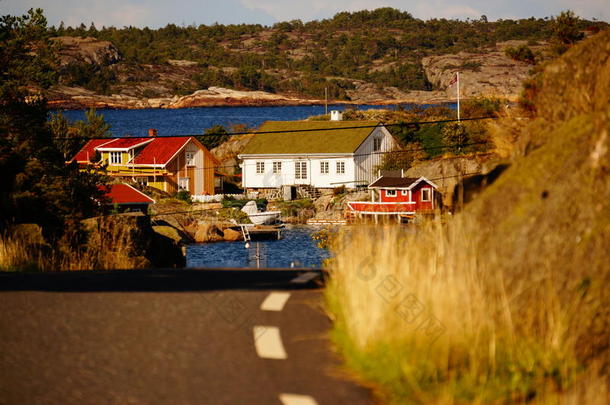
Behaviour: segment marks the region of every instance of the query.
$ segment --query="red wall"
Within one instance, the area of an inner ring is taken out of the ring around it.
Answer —
[[[434,190],[432,186],[422,181],[416,187],[411,190],[412,196],[412,201],[415,201],[414,210],[419,211],[431,210],[435,208],[435,204],[433,204],[435,196]],[[381,188],[380,193],[380,202],[409,202],[408,192],[406,196],[402,194],[402,190],[396,190],[396,197],[387,196],[387,190]],[[421,201],[422,188],[427,188],[431,190],[431,201],[425,202]]]

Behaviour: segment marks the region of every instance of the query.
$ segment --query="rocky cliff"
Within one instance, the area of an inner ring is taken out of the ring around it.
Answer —
[[[302,98],[293,95],[275,94],[262,91],[240,91],[218,87],[211,87],[197,90],[184,96],[184,89],[196,89],[198,85],[196,79],[203,69],[197,62],[186,60],[169,60],[166,64],[150,65],[135,65],[122,62],[121,55],[112,43],[91,38],[69,37],[52,38],[59,46],[60,72],[69,66],[77,64],[91,64],[110,73],[115,79],[107,94],[101,94],[62,81],[46,94],[52,108],[110,108],[129,109],[152,108],[179,108],[223,106],[302,105],[322,105],[324,100]],[[392,86],[382,86],[361,80],[350,79],[352,87],[345,91],[350,100],[330,100],[331,103],[372,104],[388,104],[407,103],[430,104],[456,101],[455,85],[449,85],[456,72],[460,72],[461,95],[465,98],[483,96],[499,97],[514,100],[520,95],[522,81],[529,75],[531,65],[513,60],[505,55],[504,49],[508,46],[518,46],[526,41],[509,41],[497,44],[494,48],[484,49],[477,53],[464,53],[429,56],[422,59],[422,64],[426,77],[436,90],[430,91],[404,91]],[[531,46],[534,51],[543,51],[546,44]],[[269,73],[280,77],[290,72],[273,71]]]

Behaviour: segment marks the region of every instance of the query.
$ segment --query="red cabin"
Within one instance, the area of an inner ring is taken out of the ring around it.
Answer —
[[[358,214],[371,215],[375,215],[375,219],[379,215],[396,215],[399,221],[401,217],[409,217],[417,213],[433,211],[439,204],[439,195],[437,185],[424,177],[414,178],[381,176],[367,187],[371,190],[372,198],[372,202],[349,202],[348,206],[351,211]]]

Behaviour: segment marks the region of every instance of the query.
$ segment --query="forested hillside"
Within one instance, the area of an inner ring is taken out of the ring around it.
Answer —
[[[72,63],[62,68],[61,83],[70,86],[80,86],[105,95],[129,87],[160,74],[175,76],[166,87],[174,94],[184,95],[200,89],[216,86],[245,90],[263,90],[276,93],[322,98],[326,86],[332,99],[348,99],[348,92],[358,81],[405,90],[429,90],[433,87],[424,74],[421,61],[425,56],[467,52],[480,53],[500,42],[511,40],[525,40],[529,46],[550,42],[561,32],[556,18],[488,21],[486,17],[466,21],[439,19],[425,21],[415,18],[409,13],[390,8],[383,8],[372,11],[342,12],[329,19],[304,23],[299,20],[278,23],[270,27],[259,25],[222,25],[178,26],[171,24],[159,29],[127,27],[85,27],[50,27],[51,36],[92,37],[112,43],[118,50],[121,63]],[[568,22],[571,30],[595,32],[608,24],[574,18]],[[167,96],[163,88],[148,88],[132,94],[141,97]],[[477,63],[461,65],[464,70],[477,70]],[[559,53],[562,45],[560,39],[553,45]]]

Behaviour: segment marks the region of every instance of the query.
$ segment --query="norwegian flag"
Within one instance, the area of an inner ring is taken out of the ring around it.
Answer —
[[[457,73],[450,82],[449,85],[450,86],[456,83],[458,79]]]

